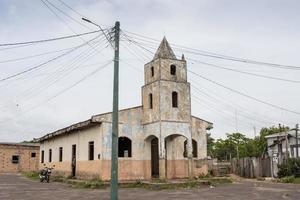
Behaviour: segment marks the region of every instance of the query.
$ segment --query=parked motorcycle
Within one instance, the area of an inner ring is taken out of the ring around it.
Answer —
[[[52,172],[52,171],[54,168],[54,166],[50,168],[49,167],[45,167],[45,168],[41,170],[39,175],[40,181],[41,182],[47,181],[48,184],[50,180],[50,176]]]

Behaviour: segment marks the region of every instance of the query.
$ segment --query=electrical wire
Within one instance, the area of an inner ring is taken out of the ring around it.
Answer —
[[[40,0],[48,7],[46,3],[44,2],[46,2],[56,9],[57,10],[66,16],[73,21],[86,28],[92,30],[92,29],[79,21],[68,14],[61,9],[54,5],[54,4],[47,0]]]
[[[21,113],[18,113],[18,115],[12,118],[1,121],[0,122],[0,123],[4,123],[11,120],[15,120],[15,119],[20,117],[33,110],[48,102],[61,95],[73,88],[82,82],[86,80],[97,73],[101,70],[108,66],[108,65],[112,63],[112,61],[109,61],[108,63],[98,68],[85,76],[71,85],[62,90],[58,92],[54,95],[48,98],[42,102],[32,107]]]
[[[54,61],[64,56],[69,54],[78,49],[86,45],[88,43],[84,43],[80,45],[75,47],[72,49],[62,54],[44,62],[38,65],[22,71],[8,76],[4,78],[2,78],[0,79],[0,83],[2,82],[13,78],[24,74],[30,72],[34,70],[36,70],[45,66],[49,63]],[[88,41],[90,42],[98,38],[100,36],[98,36]]]
[[[269,106],[274,108],[282,110],[298,115],[300,115],[300,112],[285,108],[268,102],[264,101],[252,96],[246,94],[237,90],[231,88],[215,81],[207,78],[197,73],[190,70],[187,70],[191,73],[197,76],[214,84],[226,89],[230,91],[238,94],[242,96],[247,97],[247,98],[255,101]]]
[[[223,55],[224,54],[218,54],[213,52],[200,50],[198,49],[187,47],[185,46],[172,43],[169,43],[173,46],[174,46],[179,49],[183,50],[188,51],[191,53],[192,53],[208,57],[216,58],[218,59],[234,61],[243,63],[259,65],[264,65],[266,66],[279,68],[296,70],[300,70],[300,67],[298,66],[288,65],[273,63],[260,61],[243,58],[236,57]],[[129,37],[137,39],[139,38],[133,36],[136,36],[144,38],[149,39],[156,42],[160,42],[159,40],[145,36],[135,33],[124,30],[122,31],[129,34],[131,34],[131,36]]]
[[[47,39],[40,40],[28,41],[24,42],[10,43],[0,44],[0,48],[2,46],[7,46],[24,45],[35,44],[39,43],[50,42],[54,41],[67,39],[79,37],[92,34],[100,32],[100,30],[95,30],[97,31],[93,31],[77,34],[66,36],[59,37]],[[2,49],[0,49],[0,50],[4,50]]]

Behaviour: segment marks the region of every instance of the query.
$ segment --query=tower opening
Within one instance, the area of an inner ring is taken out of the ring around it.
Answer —
[[[151,70],[151,75],[153,78],[154,74],[154,67],[152,65]]]
[[[149,108],[152,109],[153,107],[153,96],[151,92],[149,95]]]
[[[174,91],[172,93],[172,107],[176,107],[177,109],[178,105],[178,93]]]
[[[176,75],[176,66],[175,65],[171,65],[170,68],[170,74],[172,75]]]

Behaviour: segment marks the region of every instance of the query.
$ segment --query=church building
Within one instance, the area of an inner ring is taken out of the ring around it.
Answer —
[[[164,37],[153,59],[144,66],[144,84],[141,89],[142,102],[141,106],[124,109],[119,111],[119,138],[118,142],[119,168],[119,180],[139,180],[155,178],[166,179],[191,177],[206,174],[208,170],[206,162],[207,152],[207,130],[212,129],[212,123],[191,115],[191,101],[190,84],[187,80],[187,63],[184,57],[177,59],[167,40]],[[111,171],[112,123],[112,113],[105,113],[93,116],[89,119],[48,134],[38,139],[40,143],[40,167],[55,165],[54,173],[67,176],[73,176],[79,178],[99,178],[103,180],[109,180]]]

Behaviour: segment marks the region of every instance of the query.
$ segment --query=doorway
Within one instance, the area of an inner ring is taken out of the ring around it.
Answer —
[[[71,166],[72,170],[72,176],[75,177],[76,175],[76,145],[74,145],[76,144],[72,145],[72,162]]]
[[[151,172],[152,178],[159,178],[159,156],[158,141],[158,137],[157,139],[156,137],[151,140]]]

